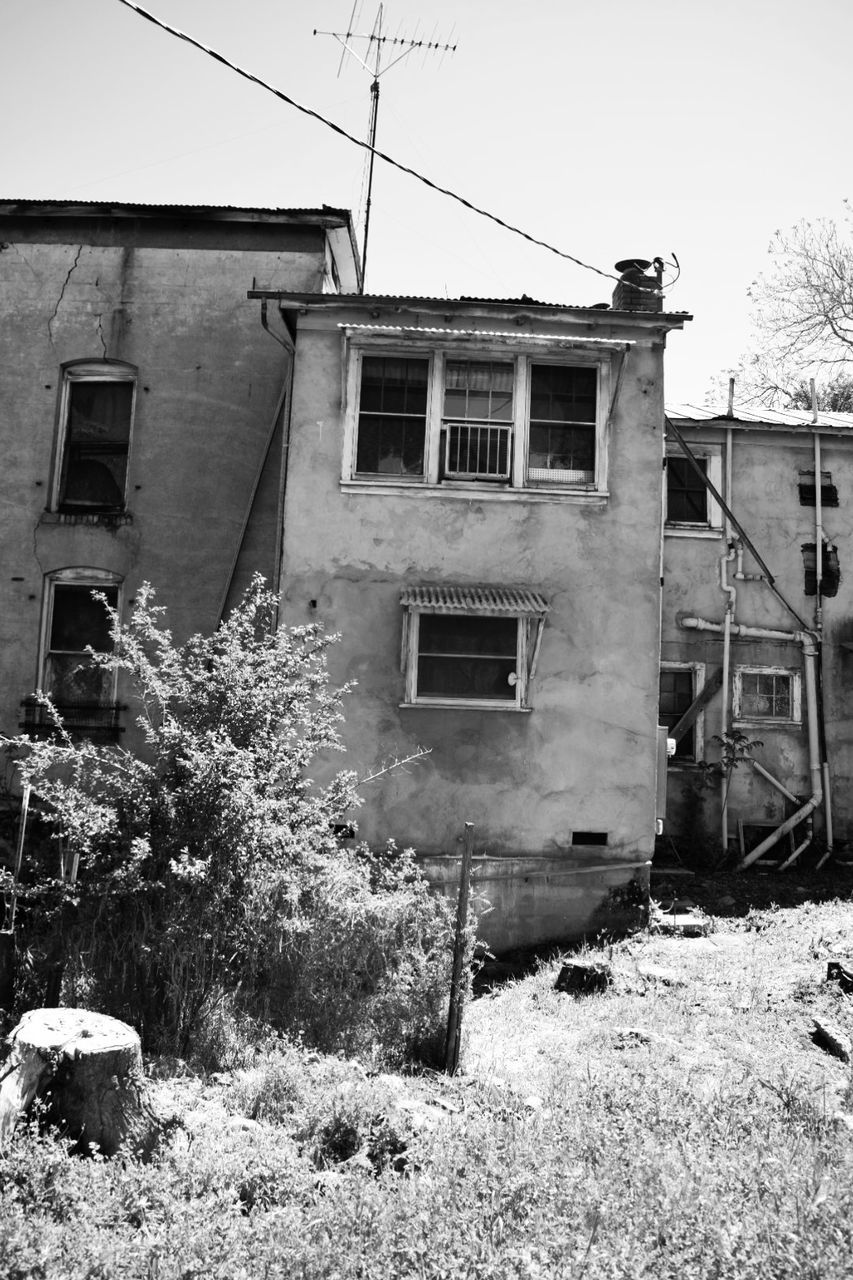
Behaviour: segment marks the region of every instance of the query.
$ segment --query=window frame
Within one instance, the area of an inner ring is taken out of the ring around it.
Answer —
[[[403,608],[403,629],[401,647],[401,670],[405,679],[405,694],[401,707],[422,707],[466,709],[518,713],[531,712],[530,694],[541,642],[548,606],[540,596],[531,593],[531,603],[514,608],[492,606],[488,603],[477,603],[474,598],[479,589],[451,588],[443,589],[445,594],[472,597],[464,604],[438,604],[416,598],[421,591],[428,597],[431,588],[404,590],[401,597]],[[512,699],[490,699],[418,694],[418,677],[420,620],[423,615],[505,619],[512,618],[516,621],[516,668]],[[494,593],[500,594],[500,588],[483,591]]]
[[[107,359],[84,359],[66,363],[62,366],[60,392],[58,401],[53,470],[48,508],[52,512],[72,517],[113,516],[127,511],[128,482],[138,391],[138,368],[126,362]],[[66,506],[63,500],[63,481],[66,459],[70,444],[70,416],[73,386],[86,382],[105,383],[119,382],[130,383],[132,387],[122,500],[120,505],[92,505]]]
[[[699,712],[694,723],[694,754],[689,757],[671,756],[668,761],[668,767],[694,766],[703,762],[705,757],[705,708],[703,707]],[[667,671],[692,673],[692,690],[691,703],[696,697],[706,682],[706,664],[702,662],[676,661],[662,660],[659,664],[659,674]],[[660,716],[660,695],[659,693],[658,714]]]
[[[116,588],[116,609],[121,615],[124,578],[113,571],[88,566],[63,568],[46,574],[44,582],[42,616],[39,643],[36,688],[50,696],[48,685],[48,665],[53,651],[50,646],[53,623],[56,586],[89,587],[92,592],[109,587]],[[118,671],[115,667],[109,674],[109,697],[97,705],[118,713],[117,687],[118,683]],[[87,732],[71,724],[66,724],[68,732]],[[97,733],[105,731],[97,726],[93,731]],[[86,650],[79,650],[82,655]]]
[[[777,666],[763,666],[748,664],[738,664],[733,669],[732,714],[734,726],[753,725],[767,728],[802,725],[801,684],[800,672],[792,668]],[[791,713],[789,717],[745,715],[743,707],[743,675],[763,675],[784,676],[790,680],[790,697]]]
[[[583,340],[562,339],[560,353],[554,353],[553,342],[527,342],[520,352],[518,340],[503,344],[488,340],[488,333],[475,343],[463,334],[449,334],[446,341],[419,339],[409,343],[395,335],[358,337],[343,333],[344,366],[342,391],[344,427],[342,486],[351,490],[397,492],[432,490],[448,495],[476,493],[484,497],[516,498],[521,494],[552,499],[560,495],[578,501],[600,501],[607,496],[608,444],[613,358],[623,354],[625,343],[603,351],[584,346]],[[442,426],[444,418],[445,365],[449,359],[513,364],[513,410],[509,445],[511,456],[509,479],[442,477]],[[423,476],[367,475],[356,470],[362,362],[366,356],[428,359],[428,375]],[[592,482],[560,483],[528,478],[528,462],[532,365],[571,366],[596,370],[595,472]]]
[[[666,536],[693,537],[720,537],[723,531],[723,514],[722,509],[710,490],[706,488],[707,516],[706,521],[670,521],[668,517],[669,465],[670,457],[688,462],[687,457],[675,442],[667,442],[666,447],[663,486],[664,530]],[[722,492],[722,444],[706,443],[690,444],[691,451],[696,458],[706,462],[706,475],[718,492]]]

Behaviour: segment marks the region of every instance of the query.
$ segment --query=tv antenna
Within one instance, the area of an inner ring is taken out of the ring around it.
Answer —
[[[384,6],[380,2],[371,32],[357,32],[353,28],[360,19],[360,11],[363,0],[355,0],[346,32],[314,30],[312,34],[331,36],[343,47],[337,73],[339,77],[348,53],[372,76],[369,130],[369,152],[361,269],[363,292],[366,271],[379,99],[379,78],[418,49],[423,53],[424,63],[431,52],[445,54],[455,52],[457,45],[451,42],[456,29],[454,25],[448,42],[436,41],[436,27],[428,39],[415,35],[410,37],[386,34],[384,26]],[[352,41],[367,41],[366,49],[362,45],[363,57],[353,45]],[[383,55],[392,59],[382,65]]]

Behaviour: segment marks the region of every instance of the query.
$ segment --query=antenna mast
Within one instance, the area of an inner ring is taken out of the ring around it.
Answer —
[[[371,33],[360,33],[353,30],[361,0],[355,0],[346,33],[314,29],[313,35],[330,35],[343,47],[337,75],[340,75],[347,54],[351,55],[371,76],[371,105],[368,134],[369,157],[362,254],[362,292],[366,276],[366,271],[379,101],[379,79],[415,50],[423,50],[424,60],[429,52],[452,53],[456,51],[456,44],[435,41],[435,28],[429,39],[414,37],[389,36],[383,32],[384,6],[380,2]],[[352,41],[367,40],[367,46],[363,57],[354,49]],[[383,53],[392,55],[391,61],[381,66]]]

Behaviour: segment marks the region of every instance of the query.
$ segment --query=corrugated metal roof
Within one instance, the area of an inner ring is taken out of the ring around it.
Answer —
[[[249,296],[294,301],[314,307],[326,305],[381,305],[400,308],[421,305],[450,308],[458,306],[467,308],[475,305],[561,312],[568,311],[592,312],[601,317],[603,324],[612,318],[644,319],[651,324],[669,319],[690,320],[692,315],[685,311],[652,313],[635,310],[618,310],[603,304],[592,304],[537,302],[530,300],[463,297],[435,297],[416,295],[346,294],[311,295],[289,290],[249,290]]]
[[[334,217],[349,221],[351,211],[324,205],[318,208],[283,208],[222,205],[156,203],[77,199],[39,199],[0,197],[0,210],[6,206],[15,206],[19,211],[31,207],[60,207],[77,211],[88,208],[127,212],[146,210],[165,213],[192,212],[214,215],[218,213],[237,213],[260,215]]]
[[[688,403],[674,403],[666,405],[666,412],[669,417],[679,421],[706,422],[718,422],[724,425],[741,426],[757,425],[811,428],[815,426],[853,431],[853,413],[819,412],[817,425],[810,410],[778,410],[763,408],[735,407],[731,418],[726,411],[707,406],[699,406]]]
[[[465,586],[424,585],[406,588],[401,593],[401,605],[439,613],[477,613],[510,616],[542,616],[548,612],[549,606],[542,596],[531,590],[477,585]]]
[[[517,330],[513,331],[499,331],[476,329],[455,329],[421,326],[366,324],[356,324],[340,323],[337,328],[353,331],[387,332],[432,335],[462,336],[507,338],[516,341],[537,342],[550,341],[568,343],[574,345],[595,344],[620,348],[637,344],[634,340],[599,338],[585,335],[577,336],[558,334],[521,333]]]

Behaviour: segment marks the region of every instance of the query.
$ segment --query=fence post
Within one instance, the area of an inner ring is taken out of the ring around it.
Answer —
[[[454,1075],[458,1067],[461,1039],[462,1013],[462,976],[465,946],[465,933],[467,921],[471,868],[473,852],[473,839],[474,827],[472,823],[465,822],[464,849],[460,874],[448,1019],[445,1052],[445,1070],[447,1074]]]

